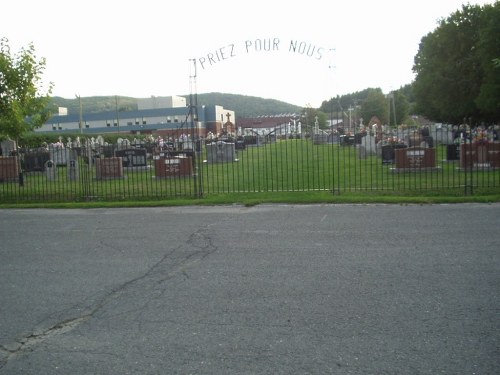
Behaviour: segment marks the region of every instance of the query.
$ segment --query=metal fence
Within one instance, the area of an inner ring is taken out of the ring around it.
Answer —
[[[279,137],[270,133],[234,138],[230,137],[192,140],[187,136],[158,138],[151,141],[122,141],[116,144],[108,144],[91,139],[82,138],[77,144],[60,144],[34,149],[20,149],[0,157],[0,201],[5,202],[50,202],[107,200],[160,200],[178,197],[205,197],[212,194],[256,192],[329,191],[333,193],[351,192],[390,191],[403,194],[414,192],[425,194],[446,190],[460,194],[500,193],[500,143],[493,132],[480,140],[472,131],[461,133],[444,128],[428,133],[402,130],[386,132],[382,135],[362,133],[351,136],[337,133],[290,134]]]

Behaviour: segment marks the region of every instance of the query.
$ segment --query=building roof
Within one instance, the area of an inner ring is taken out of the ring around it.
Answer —
[[[237,119],[236,124],[238,128],[270,128],[278,126],[283,124],[292,122],[294,118],[298,119],[300,115],[293,113],[287,113],[289,114],[268,115],[251,118],[241,118]]]

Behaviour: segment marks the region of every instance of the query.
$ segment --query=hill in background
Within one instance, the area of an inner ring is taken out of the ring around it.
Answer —
[[[286,113],[301,113],[302,107],[276,100],[250,96],[222,93],[205,93],[203,94],[197,94],[198,107],[204,105],[209,106],[218,105],[222,106],[226,109],[235,111],[236,118],[250,118],[265,115],[274,115]],[[118,96],[94,96],[81,98],[83,113],[93,113],[115,111],[123,112],[124,111],[137,110],[137,98]],[[71,99],[67,99],[60,97],[53,97],[52,100],[54,107],[64,107],[68,108],[68,114],[78,114],[80,109],[80,100],[77,98]],[[185,98],[189,104],[189,95],[180,95]]]

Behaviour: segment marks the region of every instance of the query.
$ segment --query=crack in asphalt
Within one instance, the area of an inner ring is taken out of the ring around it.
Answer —
[[[0,345],[0,369],[17,356],[32,350],[37,346],[47,340],[55,336],[66,333],[74,329],[92,317],[107,305],[121,296],[129,289],[138,287],[144,281],[150,282],[155,280],[152,284],[161,284],[179,274],[183,274],[185,278],[189,278],[188,269],[217,250],[208,232],[209,224],[203,228],[201,228],[191,234],[185,243],[173,249],[167,253],[156,263],[151,267],[142,275],[126,282],[113,289],[83,315],[57,323],[42,331],[38,330],[19,340],[5,345]],[[194,251],[189,251],[190,247]]]
[[[58,323],[44,331],[37,333],[33,333],[18,342],[8,345],[9,346],[0,345],[0,350],[7,358],[0,360],[0,369],[10,360],[21,353],[29,351],[38,344],[54,336],[70,331],[80,324],[88,319],[92,314],[88,314],[83,316],[68,320]]]

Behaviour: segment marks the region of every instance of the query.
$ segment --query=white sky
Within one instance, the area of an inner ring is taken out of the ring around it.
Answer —
[[[380,87],[386,93],[413,81],[412,66],[421,38],[437,27],[437,21],[462,8],[462,4],[492,4],[495,0],[329,0],[286,1],[258,0],[242,2],[234,0],[215,0],[167,1],[163,0],[119,1],[93,0],[79,1],[57,0],[17,0],[4,2],[1,8],[0,37],[7,37],[13,53],[33,42],[37,57],[45,57],[47,64],[43,77],[44,82],[54,82],[53,95],[63,97],[113,95],[137,97],[184,95],[191,93],[190,75],[194,73],[190,59],[197,59],[196,89],[192,93],[221,92],[271,98],[302,106],[320,107],[322,101],[334,96],[360,91],[370,87]],[[289,52],[291,41],[297,42],[297,52]],[[221,51],[226,55],[218,61],[216,51]],[[215,57],[210,65],[208,53]],[[272,47],[270,51],[265,51],[263,45]]]

